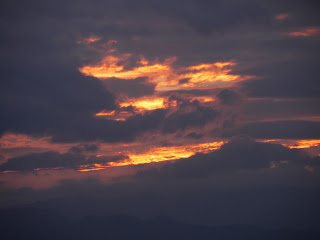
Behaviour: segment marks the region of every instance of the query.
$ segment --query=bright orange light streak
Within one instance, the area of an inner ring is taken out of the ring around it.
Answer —
[[[120,107],[124,107],[133,106],[139,109],[141,108],[147,110],[153,110],[163,108],[165,108],[165,99],[163,98],[151,98],[147,99],[143,99],[133,100],[126,102],[120,103]]]
[[[311,147],[320,145],[320,139],[316,139],[318,140],[298,140],[296,144],[294,145],[288,145],[287,147],[292,149],[293,148],[309,148]]]
[[[279,143],[284,146],[291,149],[299,149],[308,148],[320,145],[320,139],[305,139],[301,140],[287,139],[289,140],[283,139],[270,139],[266,140],[259,140],[259,142],[275,142]]]
[[[156,162],[168,161],[175,160],[183,158],[187,158],[193,155],[198,152],[207,153],[220,148],[224,144],[223,140],[219,142],[205,143],[185,146],[163,147],[150,149],[144,153],[140,154],[128,154],[129,157],[130,158],[119,162],[112,162],[108,164],[111,166],[118,166],[135,165]]]
[[[126,121],[126,119],[124,118],[116,118],[113,120],[118,121]]]
[[[94,115],[96,116],[114,116],[115,114],[115,110],[108,112],[104,110],[96,114]]]
[[[93,166],[85,165],[80,166],[81,169],[77,170],[78,171],[83,172],[96,171],[105,169],[111,167],[109,166],[108,166],[100,164],[93,164]]]
[[[215,101],[215,99],[211,97],[205,96],[197,96],[199,97],[194,97],[190,100],[192,101],[197,100],[200,102],[206,103],[207,102],[211,102]]]

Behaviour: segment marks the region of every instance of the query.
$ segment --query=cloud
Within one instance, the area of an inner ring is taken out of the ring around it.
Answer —
[[[110,39],[118,40],[118,57],[130,52],[132,58],[126,64],[120,61],[115,65],[122,66],[121,74],[135,73],[145,77],[136,64],[140,54],[150,61],[150,66],[169,66],[181,73],[181,79],[172,78],[181,86],[200,80],[197,86],[206,87],[207,81],[214,81],[214,63],[229,62],[234,59],[237,64],[225,72],[231,79],[237,76],[253,76],[252,80],[244,80],[237,84],[231,80],[232,88],[250,97],[265,98],[298,99],[309,99],[310,115],[319,113],[312,99],[319,99],[319,43],[316,38],[287,36],[282,33],[295,32],[303,33],[306,26],[320,26],[317,1],[275,0],[262,3],[252,0],[239,1],[233,0],[192,0],[178,1],[138,0],[82,1],[68,0],[64,2],[34,0],[26,2],[13,0],[4,4],[0,10],[1,14],[0,29],[2,34],[0,63],[1,77],[0,111],[3,116],[0,126],[0,135],[8,132],[29,134],[35,136],[52,136],[53,142],[131,142],[146,133],[155,138],[165,139],[174,142],[170,135],[186,136],[185,142],[206,140],[200,136],[210,127],[217,128],[227,137],[242,133],[257,137],[304,138],[318,138],[319,123],[299,121],[259,123],[237,126],[230,106],[237,103],[237,97],[220,83],[204,90],[190,88],[158,93],[162,96],[176,95],[177,106],[170,109],[153,109],[138,113],[131,107],[126,108],[131,115],[124,121],[114,121],[95,116],[100,111],[122,111],[115,97],[122,94],[131,98],[155,94],[154,86],[136,75],[125,83],[123,79],[100,80],[82,74],[77,70],[83,66],[97,65],[114,49],[107,45]],[[266,226],[293,225],[319,225],[319,159],[306,156],[300,151],[269,143],[259,143],[252,140],[236,138],[213,153],[201,154],[162,165],[152,164],[141,166],[145,169],[156,165],[156,169],[145,171],[132,179],[110,185],[75,181],[63,182],[58,186],[43,190],[21,189],[2,190],[1,205],[42,201],[42,205],[68,206],[62,209],[77,213],[104,212],[130,213],[143,216],[163,214],[196,224],[262,224]],[[66,153],[48,152],[11,158],[1,165],[1,169],[24,171],[23,176],[32,175],[34,169],[68,167],[65,177],[72,178],[68,173],[79,169],[81,165],[107,164],[127,157],[119,156],[100,158],[93,156],[97,146],[80,144]],[[244,120],[259,114],[259,120],[286,115],[305,114],[304,105],[300,103],[297,111],[285,104],[273,103],[279,107],[270,109],[267,103],[258,111],[252,107],[251,114],[243,113]],[[207,103],[192,99],[196,96],[218,97],[217,101]],[[274,15],[287,12],[291,16],[284,21],[275,21]],[[3,174],[3,181],[10,181],[14,186],[16,175]],[[100,40],[85,44],[78,44],[96,35]],[[176,61],[166,65],[165,59],[172,59],[176,56]],[[167,151],[168,156],[180,153]],[[41,183],[43,176],[34,176]],[[101,170],[101,179],[107,177]],[[163,80],[155,77],[154,82]],[[272,109],[277,109],[277,113],[272,113]],[[121,169],[116,167],[109,172]]]
[[[165,133],[172,133],[178,130],[184,130],[188,127],[204,127],[207,123],[212,122],[218,119],[220,115],[220,112],[214,108],[202,106],[199,101],[195,100],[194,101],[178,99],[178,101],[181,101],[178,106],[178,110],[169,115],[164,121],[162,131]],[[171,97],[172,100],[176,97]]]
[[[222,89],[217,95],[222,104],[226,105],[230,105],[239,104],[241,102],[241,98],[239,94],[232,90],[226,89]]]
[[[243,135],[248,135],[254,138],[271,139],[319,139],[320,137],[319,132],[320,134],[320,122],[304,121],[298,121],[291,120],[293,121],[279,121],[261,122],[257,122],[245,124],[239,126],[228,130],[223,133],[223,137],[230,137],[236,135],[245,134]]]
[[[265,98],[259,99],[252,99],[244,102],[243,106],[242,117],[250,121],[264,121],[297,120],[310,120],[320,115],[320,108],[319,110],[320,98]]]
[[[279,167],[288,162],[290,166],[295,165],[300,166],[302,171],[304,166],[318,160],[307,156],[306,154],[295,149],[289,149],[279,144],[263,143],[259,143],[248,137],[235,137],[225,144],[219,149],[207,154],[200,153],[185,159],[178,160],[174,162],[165,164],[158,172],[153,170],[140,173],[143,176],[148,176],[164,178],[199,178],[216,175],[224,174],[227,172],[236,172],[242,170],[255,170],[268,169],[275,164]]]
[[[99,148],[100,147],[96,144],[79,144],[79,145],[71,147],[69,150],[69,152],[74,153],[91,152],[96,152]]]
[[[200,139],[205,135],[194,132],[192,132],[188,134],[187,133],[186,137],[190,138],[199,139]]]
[[[116,94],[121,94],[125,95],[130,98],[135,97],[139,97],[148,95],[152,95],[154,93],[155,85],[155,84],[148,83],[147,79],[145,78],[141,78],[141,77],[129,81],[127,80],[115,78],[111,78],[107,80],[104,81],[104,83],[109,90]]]
[[[280,40],[272,45],[269,51],[279,51],[283,52],[288,51],[296,56],[292,59],[284,59],[275,64],[274,63],[262,64],[239,74],[250,74],[261,77],[258,79],[244,81],[239,84],[247,94],[250,97],[263,97],[286,98],[319,98],[320,84],[316,81],[318,73],[316,64],[319,60],[319,55],[314,52],[318,49],[320,45],[311,43],[308,41],[299,41],[291,39],[293,40]]]
[[[102,165],[106,165],[110,162],[114,162],[125,159],[127,157],[122,155],[114,156],[99,157],[93,156],[87,156],[81,153],[84,151],[92,151],[93,145],[89,146],[87,144],[87,150],[79,148],[72,147],[69,152],[61,154],[54,151],[50,151],[42,153],[34,153],[16,157],[8,159],[8,161],[0,165],[1,171],[23,171],[21,172],[33,171],[41,169],[66,169],[80,169],[83,164],[87,167],[94,166],[94,164]]]
[[[317,170],[312,173],[304,169],[305,164],[311,164],[310,159],[319,162],[319,158],[310,158],[298,150],[291,150],[277,144],[259,143],[249,138],[233,138],[219,150],[208,154],[198,154],[190,158],[180,160],[170,163],[148,166],[131,166],[141,172],[133,178],[116,179],[120,182],[109,184],[104,184],[97,179],[90,179],[79,181],[73,180],[63,181],[58,185],[44,190],[22,189],[6,189],[4,185],[0,187],[1,194],[11,201],[2,200],[1,205],[21,206],[31,202],[33,207],[54,209],[68,216],[78,217],[96,214],[100,216],[121,213],[145,218],[163,215],[188,223],[210,225],[228,225],[239,224],[258,225],[266,227],[302,227],[319,226],[319,175]],[[112,169],[108,168],[107,176],[112,175]],[[107,177],[101,174],[101,180]]]
[[[308,27],[310,28],[306,28],[299,31],[291,32],[287,33],[288,36],[301,37],[309,37],[316,36],[320,35],[320,27]]]
[[[274,17],[275,19],[281,21],[288,18],[289,16],[290,15],[286,13],[282,13],[277,15]]]
[[[2,21],[0,26],[4,36],[1,41],[3,52],[0,60],[2,77],[0,109],[4,116],[0,129],[0,135],[6,132],[23,133],[37,135],[52,135],[55,141],[64,141],[99,140],[109,142],[132,141],[145,131],[137,121],[143,119],[142,123],[146,123],[147,119],[154,121],[146,124],[147,129],[155,129],[159,126],[163,126],[163,133],[170,133],[180,129],[202,126],[215,118],[216,110],[202,107],[196,110],[193,115],[179,112],[168,117],[163,124],[151,116],[157,115],[164,119],[160,112],[132,117],[126,124],[95,118],[95,114],[106,109],[111,111],[116,109],[116,100],[112,93],[96,78],[86,77],[77,71],[79,67],[93,63],[98,63],[111,49],[102,47],[111,39],[118,39],[119,55],[129,52],[135,60],[141,54],[151,61],[165,63],[164,59],[177,56],[177,65],[184,69],[204,63],[228,62],[236,56],[237,60],[256,60],[258,50],[264,54],[273,53],[282,48],[281,54],[293,49],[299,52],[317,52],[314,44],[306,49],[305,44],[292,39],[275,39],[273,35],[263,41],[250,31],[257,28],[261,31],[283,32],[284,28],[308,26],[317,25],[317,13],[310,4],[294,2],[293,4],[277,3],[279,8],[275,14],[271,3],[263,7],[252,1],[241,3],[234,1],[188,1],[182,5],[177,1],[151,2],[137,1],[133,4],[129,1],[109,1],[105,3],[84,1],[75,9],[73,0],[65,2],[63,8],[55,2],[39,1],[28,4],[17,1],[7,3],[1,11]],[[265,71],[275,73],[271,80],[251,81],[244,83],[244,91],[249,90],[251,96],[318,96],[314,71],[319,60],[315,59],[306,65],[292,64],[287,68],[282,66],[275,70],[265,69],[251,70],[250,75],[264,75]],[[129,96],[141,96],[154,93],[154,86],[136,78],[126,83],[119,79],[110,80],[109,87],[116,94],[123,93]],[[298,18],[284,26],[274,26],[273,16],[280,12],[287,12]],[[94,35],[101,40],[85,44],[77,44],[84,39],[88,39]],[[209,34],[225,33],[224,38],[208,38]],[[198,89],[191,89],[188,93],[201,95],[205,92]],[[299,70],[298,74],[282,74],[281,68],[288,73]],[[241,35],[231,35],[241,26]],[[118,20],[119,12],[125,16],[120,24]],[[303,12],[298,15],[300,9],[307,9],[310,13]],[[251,46],[253,50],[248,53],[246,46]],[[299,79],[303,79],[308,82],[304,85]],[[235,69],[229,74],[236,75]],[[189,74],[199,71],[194,69]],[[181,127],[176,123],[181,120]],[[189,83],[182,80],[181,84]],[[130,64],[126,68],[132,68]]]

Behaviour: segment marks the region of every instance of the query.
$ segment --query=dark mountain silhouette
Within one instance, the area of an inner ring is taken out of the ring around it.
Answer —
[[[184,240],[199,239],[203,240],[208,239],[230,240],[237,239],[242,239],[249,240],[254,239],[265,240],[263,239],[283,240],[287,239],[294,240],[315,240],[320,238],[320,231],[316,229],[266,229],[258,227],[241,225],[227,226],[199,226],[181,223],[175,221],[166,217],[161,217],[145,220],[130,216],[124,215],[100,216],[90,216],[80,219],[71,219],[67,218],[53,210],[48,209],[26,208],[15,208],[17,209],[2,210],[0,213],[1,235],[3,240],[30,239],[34,240],[41,239],[49,240],[54,239],[78,239],[76,240],[89,239],[93,240],[104,239],[120,240],[129,239],[137,239],[141,240],[148,239]]]

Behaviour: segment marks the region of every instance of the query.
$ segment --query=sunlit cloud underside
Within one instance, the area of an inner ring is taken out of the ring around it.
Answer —
[[[205,89],[222,86],[227,86],[235,82],[251,78],[253,76],[239,75],[231,74],[232,68],[237,64],[233,61],[209,63],[205,63],[193,66],[185,67],[175,65],[177,58],[173,57],[168,58],[161,62],[158,59],[151,62],[141,55],[139,61],[135,62],[135,67],[129,68],[128,67],[132,54],[128,53],[127,54],[113,55],[106,55],[101,61],[96,64],[88,65],[79,68],[80,72],[87,76],[93,76],[100,79],[116,78],[130,80],[142,77],[147,77],[149,82],[156,84],[156,90],[159,91],[178,90],[187,89]]]

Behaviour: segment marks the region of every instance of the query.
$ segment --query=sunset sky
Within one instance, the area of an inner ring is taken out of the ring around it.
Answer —
[[[320,226],[320,83],[319,79],[320,29],[319,4],[311,0],[273,0],[269,1],[205,0],[110,0],[106,1],[88,0],[44,1],[40,0],[20,1],[12,0],[2,4],[0,17],[1,77],[0,100],[1,121],[0,130],[0,209],[29,205],[54,208],[64,207],[70,215],[85,215],[89,213],[114,214],[120,213],[141,217],[164,215],[187,223],[211,225],[246,224],[276,227],[292,226],[307,227]],[[81,207],[76,210],[70,206],[74,204]]]

